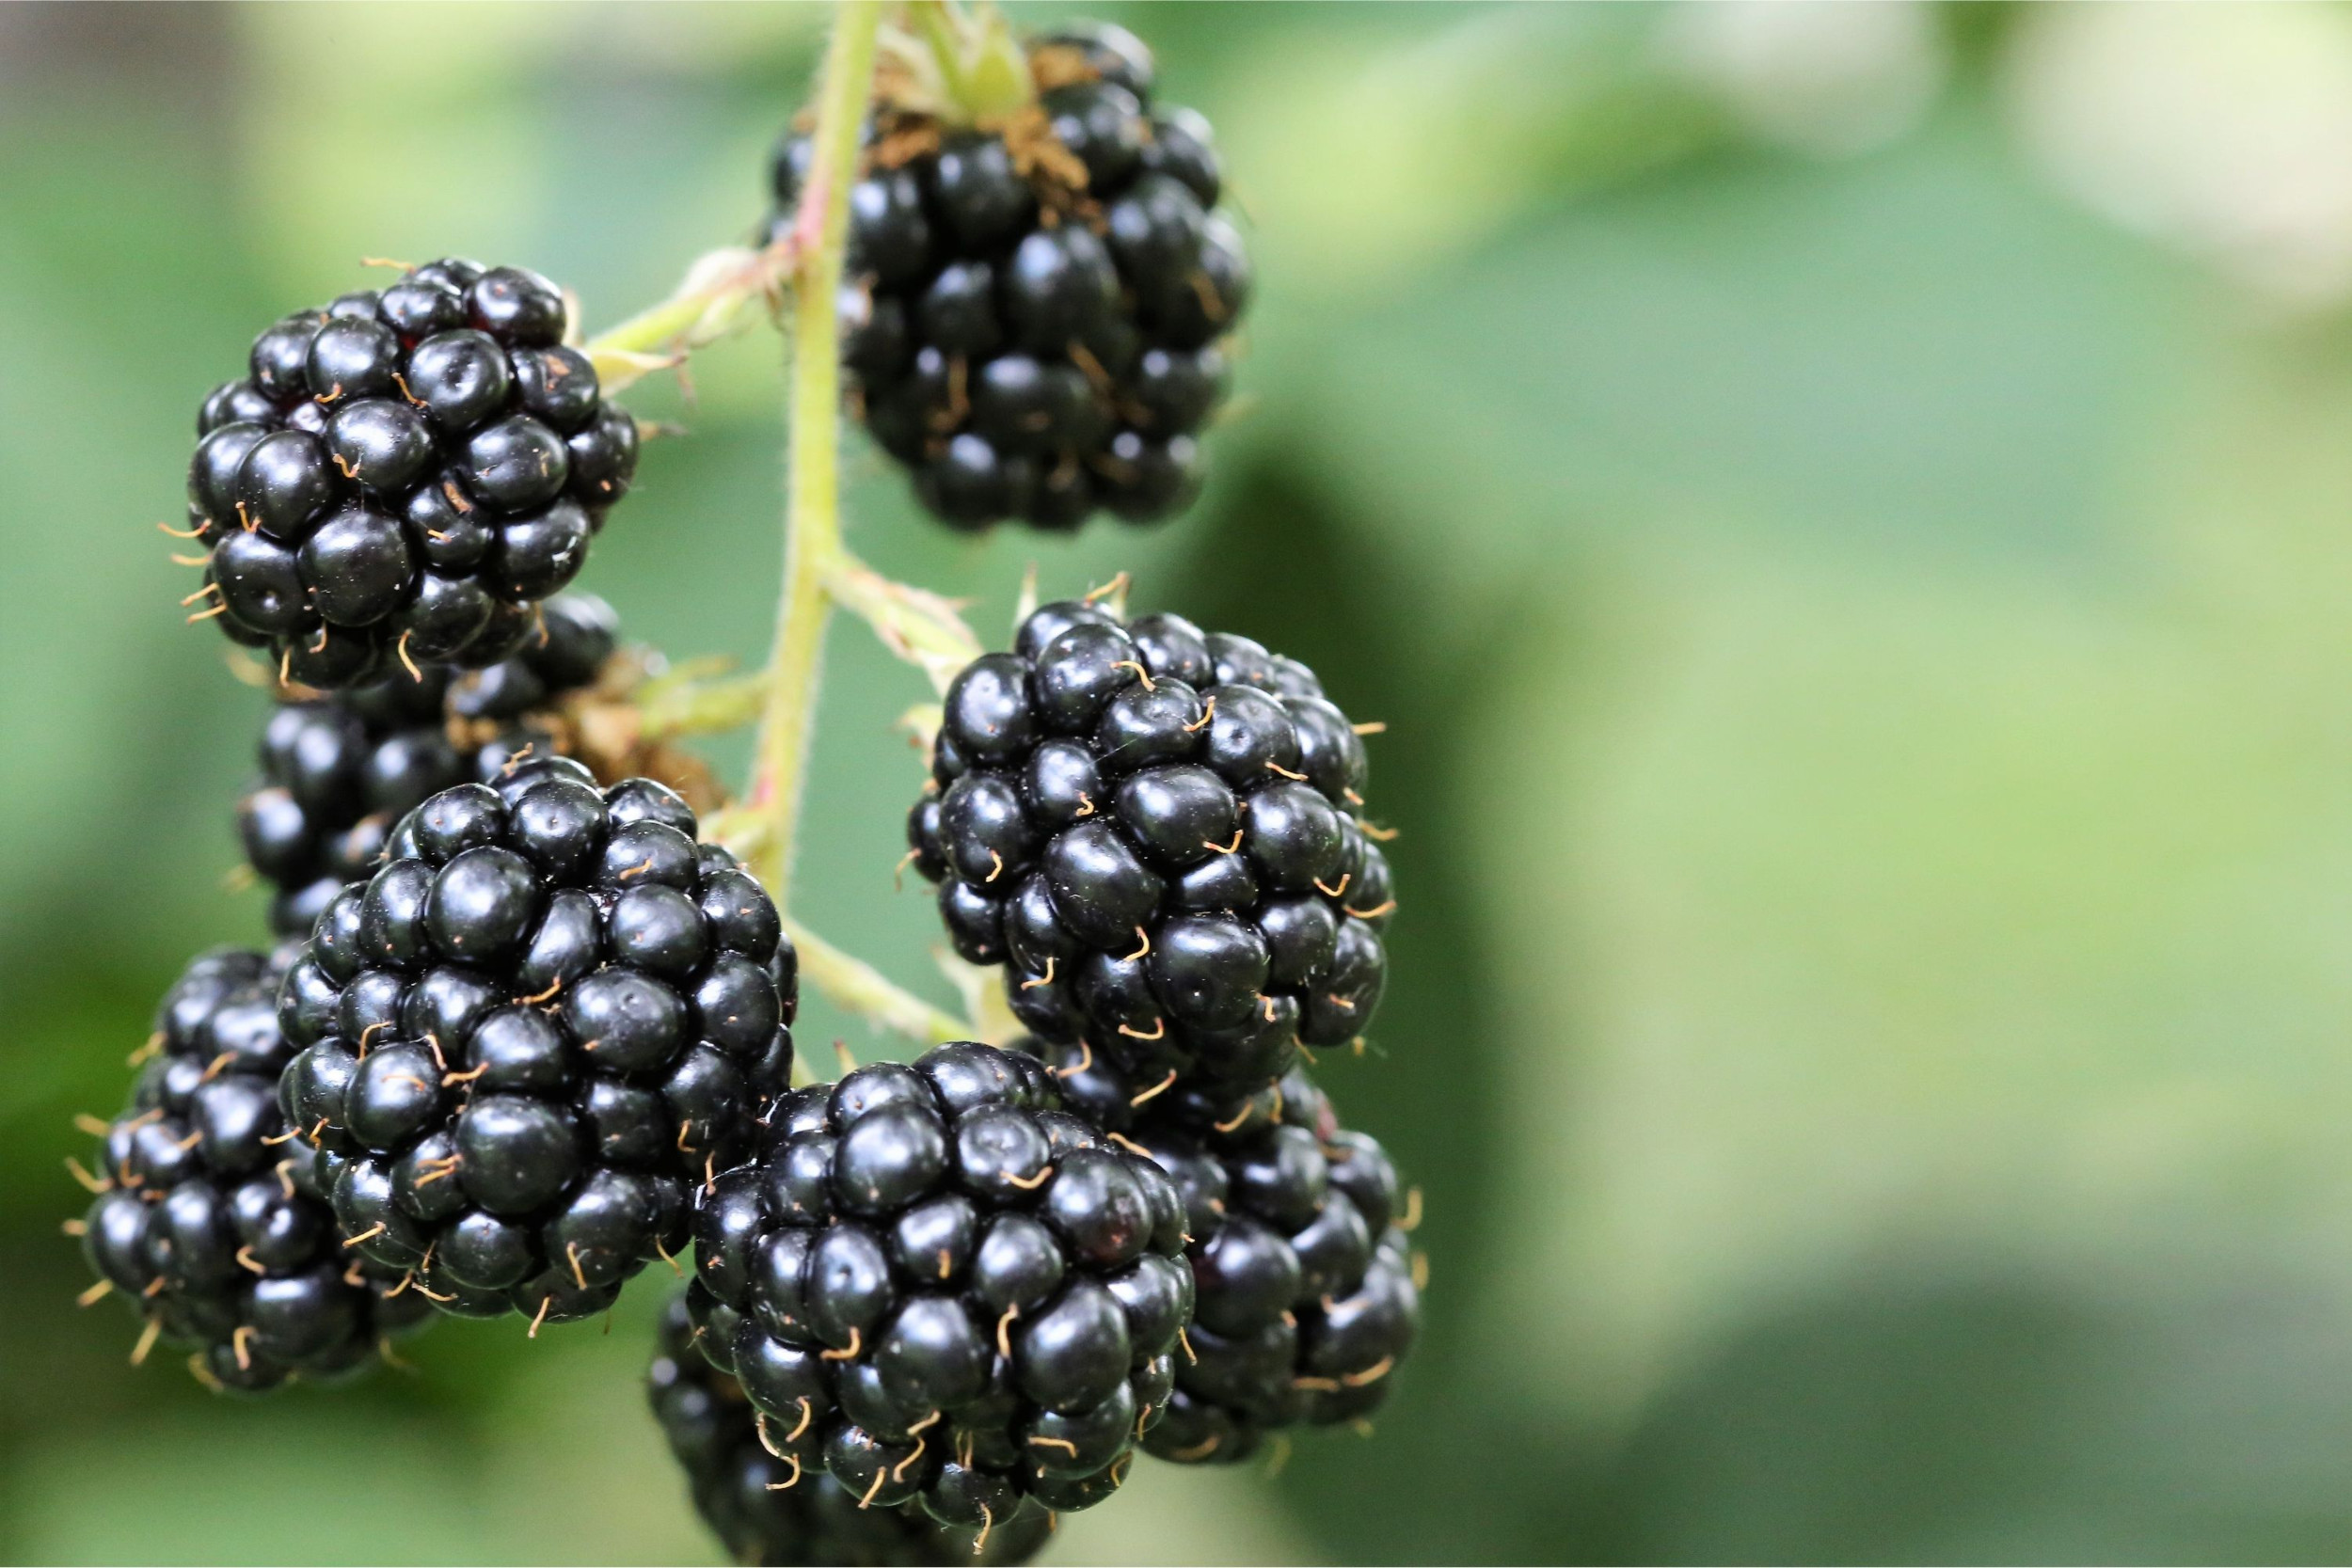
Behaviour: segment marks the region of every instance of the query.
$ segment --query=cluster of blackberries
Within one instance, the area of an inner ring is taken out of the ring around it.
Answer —
[[[796,959],[767,893],[724,849],[698,843],[695,814],[665,786],[638,778],[599,790],[584,766],[559,757],[510,761],[492,784],[465,784],[432,796],[394,828],[373,878],[335,894],[281,987],[278,1018],[296,1054],[278,1086],[349,1246],[384,1268],[415,1273],[418,1291],[448,1311],[561,1322],[602,1311],[647,1259],[685,1244],[695,1191],[744,1154],[764,1106],[788,1085]]]
[[[975,1530],[1096,1504],[1118,1488],[1175,1389],[1177,1354],[1194,1305],[1183,1196],[1161,1166],[1058,1107],[1054,1082],[1034,1056],[965,1042],[938,1047],[913,1065],[873,1065],[779,1101],[768,1121],[757,1160],[721,1178],[695,1215],[696,1270],[690,1296],[707,1356],[736,1377],[758,1413],[764,1443],[797,1474],[825,1470],[869,1507],[918,1503],[938,1523]]]
[[[281,680],[324,689],[344,689],[403,665],[413,679],[428,662],[489,666],[516,652],[532,632],[532,608],[572,579],[607,509],[626,492],[637,460],[638,430],[628,414],[603,400],[590,358],[564,343],[568,311],[563,293],[537,273],[449,259],[407,270],[390,288],[358,292],[280,320],[254,340],[247,377],[220,386],[203,403],[188,483],[190,533],[210,548],[198,616],[215,618],[233,641],[272,650]]]
[[[759,1433],[759,1416],[734,1377],[718,1370],[694,1345],[701,1333],[682,1296],[672,1300],[661,1320],[658,1350],[647,1377],[650,1404],[675,1460],[686,1474],[696,1512],[737,1561],[786,1568],[800,1565],[1008,1565],[1028,1561],[1051,1533],[1051,1518],[1041,1512],[1024,1513],[993,1528],[960,1529],[935,1521],[916,1504],[869,1508],[826,1470],[794,1467],[770,1451]]]
[[[269,924],[279,936],[307,935],[328,901],[345,883],[372,876],[394,823],[431,795],[459,783],[496,777],[507,760],[529,746],[542,756],[554,747],[553,734],[534,717],[564,693],[589,685],[615,648],[615,621],[609,605],[590,594],[566,592],[539,607],[538,623],[517,652],[484,670],[466,672],[427,664],[417,680],[403,673],[347,690],[281,702],[274,708],[258,747],[262,778],[238,801],[237,822],[247,863],[276,889]]]
[[[1025,1562],[1062,1513],[1103,1502],[1146,1453],[1184,1464],[1241,1460],[1283,1428],[1359,1420],[1379,1404],[1419,1330],[1418,1208],[1376,1140],[1344,1129],[1308,1070],[1314,1048],[1360,1043],[1383,988],[1391,878],[1365,807],[1362,736],[1302,664],[1167,613],[1128,620],[1090,599],[1045,605],[952,681],[908,838],[960,956],[1002,969],[1010,1009],[1035,1036],[1008,1050],[966,1041],[793,1088],[797,956],[769,894],[660,783],[660,747],[609,706],[628,685],[609,607],[564,589],[634,470],[639,432],[566,338],[566,301],[537,274],[446,259],[272,325],[202,408],[187,492],[206,574],[196,616],[273,655],[280,691],[237,821],[284,946],[200,957],[166,997],[128,1110],[106,1124],[83,1236],[98,1295],[118,1291],[214,1386],[249,1391],[345,1372],[438,1311],[562,1323],[603,1312],[649,1260],[691,1250],[691,1281],[664,1315],[649,1397],[703,1517],[740,1560],[774,1563]],[[1154,103],[1152,55],[1123,29],[1085,26],[1031,42],[1022,106],[987,118],[887,75],[853,190],[840,319],[851,402],[934,513],[958,527],[1166,516],[1198,491],[1198,434],[1228,390],[1227,344],[1250,286],[1206,121]],[[787,137],[771,170],[779,235],[808,175],[808,142]]]
[[[1202,463],[1196,436],[1229,388],[1228,335],[1248,301],[1250,270],[1238,231],[1216,210],[1222,178],[1208,122],[1190,109],[1153,106],[1152,53],[1124,29],[1104,26],[1050,35],[1031,46],[1029,61],[1041,98],[1007,122],[962,128],[886,106],[875,116],[863,176],[850,194],[849,280],[840,302],[844,365],[867,430],[881,447],[911,470],[921,501],[948,524],[977,529],[1013,516],[1050,530],[1073,528],[1100,507],[1135,522],[1172,515],[1197,494]],[[788,135],[772,159],[773,233],[789,229],[810,153],[806,137]]]
[[[1126,625],[1103,606],[1074,601],[1041,606],[1020,626],[1013,652],[981,656],[953,680],[932,752],[932,780],[908,819],[914,865],[940,885],[939,907],[956,950],[970,962],[1006,965],[1006,994],[1015,1013],[1041,1040],[1085,1044],[1151,1097],[1168,1093],[1213,1106],[1263,1095],[1307,1047],[1346,1044],[1368,1026],[1386,974],[1380,931],[1394,907],[1384,853],[1359,816],[1367,763],[1360,736],[1306,667],[1240,637],[1203,633],[1178,615],[1148,615]]]
[[[196,1374],[218,1386],[260,1392],[296,1373],[327,1378],[361,1366],[387,1340],[429,1318],[430,1305],[402,1271],[345,1252],[307,1148],[288,1136],[276,1097],[277,1078],[291,1053],[277,1022],[275,995],[286,957],[223,949],[195,959],[163,1000],[129,1107],[103,1130],[100,1173],[87,1179],[99,1195],[80,1225],[86,1255],[100,1282],[92,1293],[119,1292],[147,1321],[138,1358],[157,1337],[190,1347]]]

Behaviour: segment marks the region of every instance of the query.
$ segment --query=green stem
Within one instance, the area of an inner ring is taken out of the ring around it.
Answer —
[[[835,16],[819,98],[813,163],[795,228],[800,261],[793,302],[794,330],[784,579],[750,802],[769,827],[754,864],[782,911],[789,909],[789,885],[831,605],[824,582],[842,546],[838,509],[839,351],[835,303],[843,267],[848,194],[859,154],[857,130],[870,91],[882,10],[880,0],[844,0]]]
[[[587,341],[583,347],[597,370],[602,388],[608,393],[623,389],[649,372],[679,365],[690,353],[722,340],[746,325],[754,300],[774,306],[799,258],[794,236],[787,235],[758,250],[733,247],[708,252],[694,262],[673,295]]]
[[[924,1002],[895,985],[871,966],[830,943],[798,923],[787,919],[786,927],[798,952],[801,977],[835,1004],[882,1028],[931,1044],[974,1037],[973,1025]]]
[[[760,716],[752,783],[742,803],[714,816],[710,829],[742,854],[771,891],[801,952],[801,973],[814,990],[879,1026],[930,1043],[972,1037],[973,1026],[922,1001],[789,918],[789,888],[820,686],[824,639],[836,600],[865,618],[892,651],[924,668],[937,685],[979,652],[977,643],[947,600],[882,578],[846,550],[839,519],[839,347],[835,303],[843,274],[848,197],[859,156],[858,128],[872,88],[882,0],[844,0],[837,10],[819,88],[811,172],[792,229],[760,251],[722,250],[700,259],[674,296],[599,336],[588,345],[609,385],[620,385],[735,330],[754,299],[772,299],[788,282],[792,295],[792,355],[784,573],[772,653],[761,674],[727,681],[707,679],[716,670],[680,670],[678,681],[647,694],[648,725],[679,734],[728,727],[755,704]]]
[[[953,676],[983,653],[977,639],[961,618],[955,604],[930,592],[888,579],[844,549],[837,551],[824,580],[825,591],[834,603],[866,620],[877,637],[895,657],[923,669],[943,696]]]
[[[733,676],[724,674],[730,661],[716,657],[688,661],[640,688],[634,695],[642,738],[647,741],[663,741],[692,736],[728,733],[755,723],[764,706],[768,687],[765,674]]]
[[[914,0],[907,9],[920,27],[949,98],[960,104],[969,97],[969,74],[963,64],[964,44],[957,21],[944,0]]]
[[[968,8],[955,0],[912,0],[906,9],[921,37],[907,41],[928,58],[928,71],[913,60],[917,80],[943,101],[925,105],[954,124],[974,124],[1013,114],[1036,97],[1026,54],[1000,12],[985,0]]]

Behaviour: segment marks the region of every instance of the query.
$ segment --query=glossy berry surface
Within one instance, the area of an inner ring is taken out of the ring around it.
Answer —
[[[1383,1402],[1418,1334],[1421,1309],[1417,1270],[1405,1227],[1418,1223],[1417,1204],[1401,1194],[1394,1167],[1375,1138],[1341,1129],[1325,1098],[1297,1073],[1288,1080],[1279,1120],[1225,1136],[1168,1118],[1143,1121],[1135,1133],[1171,1176],[1186,1200],[1198,1307],[1166,1419],[1144,1439],[1149,1453],[1182,1463],[1231,1463],[1249,1456],[1268,1433],[1295,1425],[1327,1425],[1366,1418]]]
[[[600,789],[575,760],[514,758],[487,784],[461,784],[424,800],[391,832],[382,866],[331,898],[280,989],[278,1016],[299,1051],[279,1082],[280,1102],[326,1173],[341,1235],[358,1257],[417,1274],[418,1290],[452,1312],[564,1321],[602,1311],[645,1261],[684,1245],[692,1192],[742,1155],[759,1112],[789,1081],[796,959],[765,891],[723,848],[697,843],[694,813],[665,786],[638,778]]]
[[[189,531],[211,551],[193,619],[215,618],[233,641],[267,649],[282,681],[335,690],[397,673],[421,682],[429,664],[493,665],[516,651],[533,626],[529,610],[571,580],[611,506],[628,491],[637,460],[638,428],[628,414],[602,399],[592,361],[562,341],[568,322],[562,292],[537,273],[449,259],[407,270],[395,284],[284,317],[255,339],[245,377],[218,386],[202,404],[187,483]]]
[[[916,1501],[939,1522],[971,1528],[1012,1519],[1033,1506],[1060,1512],[1089,1507],[1116,1490],[1169,1396],[1192,1298],[1182,1197],[1162,1168],[1057,1108],[1053,1082],[1034,1057],[969,1043],[939,1046],[912,1066],[879,1064],[783,1098],[769,1118],[759,1160],[722,1176],[697,1207],[695,1291],[704,1353],[737,1377],[760,1415],[770,1450],[810,1474],[823,1468],[863,1501],[884,1507]]]
[[[506,759],[529,745],[545,755],[557,742],[540,716],[559,697],[592,681],[615,646],[615,621],[610,607],[593,595],[568,592],[547,602],[518,651],[485,670],[463,672],[433,664],[415,681],[403,673],[346,690],[278,703],[270,715],[259,749],[261,777],[237,802],[236,821],[248,865],[275,888],[269,924],[279,936],[305,936],[342,884],[370,877],[393,827],[405,813],[443,788],[494,777]]]
[[[1201,481],[1200,434],[1230,388],[1230,334],[1249,298],[1250,268],[1237,230],[1217,209],[1222,179],[1208,123],[1190,109],[1153,105],[1152,55],[1131,33],[1107,25],[1067,30],[1035,40],[1028,55],[1040,100],[1008,124],[984,131],[943,126],[915,114],[883,110],[850,205],[849,279],[840,301],[844,362],[853,403],[872,438],[909,472],[922,504],[952,527],[976,529],[1011,518],[1052,531],[1075,528],[1100,509],[1136,523],[1169,516],[1190,503]],[[771,163],[772,234],[788,230],[809,154],[804,137],[787,135]]]
[[[328,1379],[364,1368],[386,1340],[428,1320],[431,1308],[405,1271],[342,1250],[310,1148],[287,1136],[275,1085],[292,1052],[276,1022],[275,992],[288,956],[223,948],[194,959],[163,1000],[129,1107],[107,1127],[95,1178],[103,1186],[83,1223],[83,1247],[96,1275],[146,1320],[155,1337],[189,1349],[194,1374],[215,1387],[259,1393],[298,1375]]]
[[[1394,908],[1386,859],[1361,813],[1368,764],[1360,736],[1306,667],[1240,637],[1208,634],[1173,614],[1122,621],[1096,604],[1042,605],[1024,622],[1013,650],[977,658],[950,685],[932,754],[932,780],[908,819],[914,865],[940,886],[939,904],[952,944],[968,962],[1003,965],[1010,1007],[1041,1040],[1080,1045],[1134,1083],[1137,1109],[1168,1093],[1227,1101],[1266,1091],[1307,1047],[1346,1045],[1369,1026],[1387,972],[1381,933]]]
[[[759,1435],[757,1413],[734,1377],[718,1370],[695,1347],[702,1333],[682,1296],[671,1302],[661,1320],[659,1348],[646,1380],[649,1402],[674,1457],[685,1474],[696,1512],[737,1561],[778,1565],[1013,1564],[1028,1561],[1051,1534],[1051,1517],[1033,1507],[982,1531],[941,1525],[916,1504],[867,1508],[837,1480],[823,1469],[795,1468],[768,1450]]]

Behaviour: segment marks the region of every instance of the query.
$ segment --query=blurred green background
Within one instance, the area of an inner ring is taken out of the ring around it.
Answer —
[[[2320,8],[1499,8],[1101,7],[1160,49],[1165,93],[1217,121],[1263,279],[1207,498],[1172,528],[965,542],[924,524],[870,451],[853,448],[852,543],[890,573],[956,594],[1000,639],[1025,564],[1056,594],[1134,571],[1136,596],[1309,659],[1352,715],[1387,720],[1372,789],[1404,895],[1373,1056],[1328,1063],[1327,1085],[1427,1190],[1428,1333],[1374,1436],[1305,1439],[1282,1471],[1143,1469],[1114,1505],[1070,1519],[1048,1561],[2337,1560],[2352,1557],[2352,14]],[[823,13],[798,7],[0,7],[0,1555],[15,1560],[710,1561],[637,1386],[664,1277],[633,1287],[610,1332],[445,1323],[362,1386],[246,1404],[209,1399],[167,1361],[130,1370],[131,1321],[112,1303],[75,1312],[72,1113],[114,1109],[155,996],[195,949],[259,936],[260,896],[222,889],[262,703],[169,606],[185,587],[152,523],[176,514],[196,403],[271,317],[368,281],[357,258],[462,253],[538,266],[579,290],[592,329],[637,309],[757,215],[765,144],[805,89]],[[761,655],[777,573],[781,384],[773,338],[749,336],[629,401],[691,433],[659,444],[582,579],[673,655]],[[919,768],[890,721],[925,689],[853,624],[835,631],[801,912],[943,1003],[929,901],[889,876]],[[899,1050],[813,1003],[803,1041]]]

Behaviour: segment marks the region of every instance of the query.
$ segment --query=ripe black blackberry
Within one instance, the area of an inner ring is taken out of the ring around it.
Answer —
[[[1305,667],[1244,638],[1203,633],[1180,616],[1153,614],[1126,625],[1098,605],[1072,602],[1041,606],[1021,626],[1013,652],[983,655],[955,678],[933,750],[932,782],[908,819],[913,863],[940,885],[939,907],[956,950],[971,963],[1006,965],[1006,993],[1016,1015],[1042,1040],[1087,1043],[1150,1098],[1176,1091],[1220,1102],[1264,1092],[1292,1064],[1298,1045],[1331,1046],[1357,1038],[1371,1021],[1386,973],[1380,932],[1393,909],[1388,866],[1372,830],[1358,817],[1368,766],[1359,736]]]
[[[419,1274],[419,1289],[452,1312],[564,1321],[601,1311],[646,1259],[684,1245],[693,1188],[739,1159],[761,1105],[788,1084],[796,960],[769,896],[723,847],[697,844],[695,814],[664,785],[635,778],[599,791],[580,763],[560,757],[510,763],[494,784],[464,784],[429,798],[392,832],[384,866],[331,899],[278,993],[285,1036],[301,1049],[278,1085],[289,1119],[310,1140],[343,1237],[361,1257]]]
[[[952,526],[977,529],[1014,516],[1045,529],[1074,529],[1099,507],[1137,523],[1174,515],[1198,494],[1201,463],[1197,436],[1230,388],[1229,334],[1248,301],[1251,274],[1239,232],[1217,210],[1222,176],[1208,121],[1188,108],[1152,105],[1152,55],[1133,35],[1116,26],[1080,26],[1034,40],[1025,60],[1030,91],[1000,112],[977,117],[941,99],[881,105],[850,201],[849,279],[840,301],[844,363],[855,405],[875,441],[910,470],[923,504]],[[810,152],[805,136],[787,136],[771,160],[772,236],[789,230]]]
[[[987,1531],[941,1526],[915,1504],[867,1509],[830,1473],[815,1468],[795,1479],[792,1467],[768,1451],[758,1433],[758,1418],[735,1378],[719,1370],[693,1347],[700,1331],[680,1294],[664,1309],[657,1354],[648,1373],[648,1398],[674,1456],[685,1472],[697,1513],[738,1561],[771,1565],[871,1564],[1001,1565],[1026,1562],[1049,1537],[1052,1521],[1043,1512],[1023,1514]]]
[[[637,460],[638,430],[628,413],[602,399],[592,361],[564,342],[568,307],[557,286],[534,273],[449,259],[406,270],[398,282],[285,317],[255,339],[246,378],[221,385],[202,404],[188,483],[190,533],[211,550],[196,617],[215,618],[233,641],[270,649],[282,680],[331,690],[437,661],[486,667],[517,651],[532,629],[531,609],[572,579],[610,506],[627,491]]]
[[[342,884],[371,876],[394,822],[431,795],[457,784],[490,777],[526,744],[544,754],[556,744],[551,728],[536,717],[557,697],[592,682],[615,647],[615,621],[610,607],[594,595],[566,592],[541,606],[540,622],[517,652],[484,670],[462,673],[438,665],[423,666],[421,681],[400,673],[348,690],[279,703],[265,728],[258,752],[263,777],[238,802],[237,822],[247,863],[277,890],[270,911],[271,928],[281,936],[307,934]]]
[[[1265,1436],[1287,1427],[1362,1419],[1380,1404],[1418,1332],[1421,1269],[1405,1238],[1419,1222],[1419,1196],[1401,1196],[1395,1170],[1376,1139],[1342,1129],[1331,1105],[1302,1064],[1256,1092],[1219,1099],[1188,1087],[1149,1097],[1105,1055],[1085,1047],[1023,1040],[1048,1066],[1068,1110],[1130,1147],[1143,1148],[1172,1177],[1184,1197],[1198,1304],[1166,1418],[1143,1444],[1149,1453],[1184,1463],[1231,1462],[1251,1454]]]
[[[759,1161],[721,1177],[696,1212],[696,1291],[705,1354],[737,1377],[762,1418],[767,1447],[797,1471],[827,1470],[870,1507],[919,1501],[939,1523],[973,1528],[1094,1505],[1117,1488],[1175,1385],[1175,1354],[1193,1307],[1182,1197],[1163,1170],[1057,1108],[1052,1081],[1034,1057],[965,1042],[935,1048],[913,1066],[873,1065],[778,1101]]]
[[[195,958],[163,999],[129,1107],[103,1130],[96,1198],[83,1223],[83,1247],[104,1294],[109,1286],[147,1321],[138,1359],[156,1337],[192,1348],[191,1370],[215,1386],[260,1393],[297,1374],[327,1378],[361,1367],[387,1340],[429,1318],[430,1307],[402,1272],[343,1251],[307,1148],[288,1138],[274,1091],[290,1052],[276,1019],[274,994],[289,955],[224,949]]]
[[[1227,1137],[1168,1121],[1147,1122],[1136,1132],[1185,1196],[1198,1297],[1188,1358],[1180,1364],[1166,1419],[1144,1439],[1147,1452],[1180,1463],[1228,1463],[1249,1456],[1268,1433],[1292,1426],[1362,1420],[1381,1404],[1418,1334],[1421,1275],[1405,1232],[1418,1222],[1418,1195],[1401,1203],[1397,1172],[1375,1138],[1340,1129],[1327,1101],[1297,1074],[1289,1081],[1280,1122]]]

